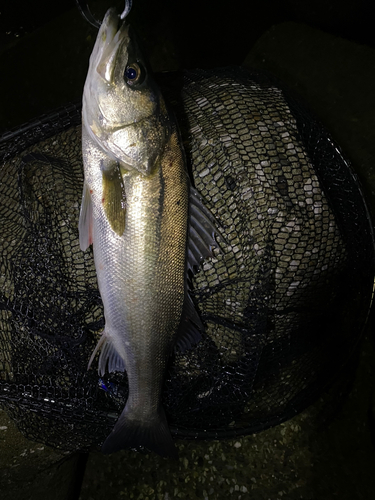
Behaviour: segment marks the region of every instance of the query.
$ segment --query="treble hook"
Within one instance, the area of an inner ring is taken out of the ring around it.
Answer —
[[[86,1],[84,0],[76,0],[77,5],[80,12],[84,19],[91,24],[95,28],[99,29],[102,23],[96,19],[91,12]],[[124,20],[129,13],[132,7],[132,0],[125,0],[125,6],[123,11],[119,16],[121,20]]]

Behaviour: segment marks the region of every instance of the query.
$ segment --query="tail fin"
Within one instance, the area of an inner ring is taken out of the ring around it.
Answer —
[[[108,454],[113,453],[123,449],[134,448],[142,446],[164,457],[168,457],[178,459],[178,453],[173,441],[166,419],[164,410],[161,408],[155,419],[150,423],[146,423],[129,419],[129,413],[126,405],[112,431],[106,439],[102,446],[101,453]]]

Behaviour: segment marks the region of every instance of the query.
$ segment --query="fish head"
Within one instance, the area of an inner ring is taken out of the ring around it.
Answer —
[[[89,68],[84,88],[82,115],[83,126],[91,139],[112,158],[119,162],[125,170],[135,170],[144,175],[149,175],[162,153],[170,133],[169,119],[165,104],[148,64],[140,50],[134,33],[127,23],[121,20],[114,8],[107,11],[99,31],[90,59]]]

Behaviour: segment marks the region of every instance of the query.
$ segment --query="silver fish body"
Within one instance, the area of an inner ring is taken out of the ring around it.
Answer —
[[[105,330],[89,362],[89,366],[100,348],[99,374],[103,375],[107,367],[109,372],[126,370],[129,384],[129,395],[125,408],[112,432],[104,443],[102,451],[110,453],[123,448],[144,446],[162,455],[177,456],[161,404],[161,391],[167,362],[174,344],[180,340],[186,348],[199,339],[199,333],[195,325],[187,326],[189,314],[196,324],[200,323],[188,294],[186,285],[188,224],[190,188],[184,157],[176,127],[166,108],[162,97],[136,45],[129,35],[129,29],[124,23],[117,31],[118,15],[111,8],[104,18],[90,61],[90,66],[84,90],[82,144],[85,177],[79,229],[81,249],[85,250],[92,242],[99,289],[104,306]],[[204,213],[198,226],[207,234],[207,252],[211,244],[209,223],[204,230]]]

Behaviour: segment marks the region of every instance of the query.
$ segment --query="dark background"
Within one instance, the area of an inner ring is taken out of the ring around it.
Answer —
[[[238,62],[241,57],[241,38],[251,36],[254,41],[267,29],[274,24],[286,21],[302,22],[350,40],[375,47],[375,2],[367,0],[255,0],[251,1],[237,0],[193,0],[182,2],[174,0],[133,0],[133,10],[144,21],[163,19],[167,22],[173,20],[172,28],[176,39],[184,53],[187,62],[190,58],[191,64],[198,64],[209,55],[215,65],[220,64],[222,59]],[[49,0],[17,0],[13,2],[5,2],[0,11],[0,43],[1,47],[39,28],[48,22],[76,6],[75,0],[61,0],[56,2]],[[104,11],[98,3],[88,0],[88,6],[99,17]],[[115,3],[121,6],[124,2],[109,1],[101,3],[105,10]],[[206,54],[203,58],[202,51]]]
[[[145,45],[152,64],[156,70],[170,70],[182,68],[222,66],[232,64],[241,64],[251,48],[259,37],[273,26],[286,21],[293,21],[301,23],[367,46],[375,47],[375,2],[364,0],[283,0],[255,0],[251,1],[235,0],[192,0],[184,2],[173,0],[134,0],[129,19],[136,28]],[[28,1],[19,0],[14,2],[5,2],[0,11],[0,61],[2,77],[0,84],[0,133],[21,124],[66,102],[80,98],[87,69],[89,55],[96,35],[96,30],[83,20],[79,13],[74,0],[61,0],[57,2],[45,0]],[[101,19],[107,9],[114,4],[123,9],[124,1],[89,1],[89,7],[97,18]]]

